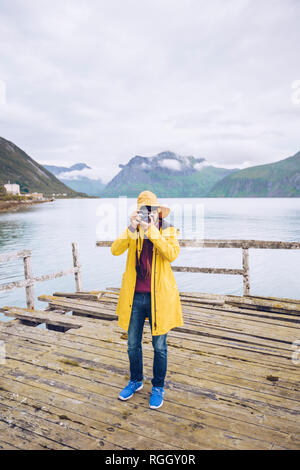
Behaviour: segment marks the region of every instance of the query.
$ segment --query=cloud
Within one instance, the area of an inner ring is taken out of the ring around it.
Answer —
[[[212,164],[206,161],[204,161],[202,162],[195,163],[193,167],[195,167],[193,168],[199,171],[205,167],[206,166],[208,166]]]
[[[68,172],[64,172],[59,174],[59,179],[72,180],[77,180],[81,178],[82,177],[86,177],[93,180],[102,180],[103,174],[103,170],[98,168],[99,169],[91,169],[85,168],[82,170],[75,170]]]
[[[180,171],[181,169],[181,164],[178,160],[168,159],[164,159],[160,161],[159,162],[160,166],[176,171]]]
[[[0,52],[1,60],[0,81],[5,84],[5,105],[0,106],[0,135],[13,141],[40,163],[63,162],[68,166],[83,161],[93,168],[100,168],[106,181],[119,172],[118,163],[127,163],[133,155],[151,156],[167,148],[179,154],[205,158],[220,166],[266,163],[294,154],[299,150],[299,129],[300,105],[294,104],[292,84],[300,80],[298,49],[300,34],[298,23],[300,4],[298,0],[253,2],[248,0],[216,0],[163,0],[126,0],[84,0],[43,0],[42,5],[35,0],[0,0]]]

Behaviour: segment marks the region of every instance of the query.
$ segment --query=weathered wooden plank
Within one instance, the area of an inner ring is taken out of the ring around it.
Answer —
[[[257,373],[255,364],[251,366],[251,371],[247,370],[244,363],[239,360],[239,366],[237,371],[234,367],[233,361],[224,359],[223,358],[221,363],[218,357],[213,357],[211,361],[209,355],[207,360],[194,354],[186,354],[183,349],[178,349],[171,346],[169,349],[169,370],[182,372],[182,361],[184,360],[188,367],[188,374],[201,379],[203,372],[209,372],[210,376],[215,376],[215,372],[219,376],[219,380],[229,383],[240,383],[245,380],[245,371],[247,371],[247,380],[249,388],[257,388],[261,390],[267,384],[272,391],[276,394],[276,389],[281,388],[295,390],[299,390],[297,376],[292,380],[286,369],[282,370],[270,366],[261,368]],[[66,347],[71,354],[76,353],[76,349],[85,352],[93,353],[94,357],[101,357],[106,355],[109,357],[115,357],[120,361],[124,362],[124,367],[127,368],[127,352],[125,347],[117,342],[119,338],[115,337],[114,341],[104,334],[102,339],[100,338],[74,337],[70,338],[70,335],[45,335],[43,331],[29,334],[31,329],[27,327],[27,331],[21,331],[19,337],[16,332],[4,335],[1,331],[0,338],[5,338],[6,342],[11,342],[15,345],[24,343],[27,347],[27,341],[35,340],[35,344],[49,344],[58,347],[62,346]],[[144,358],[152,358],[152,347],[149,340],[144,346]],[[274,376],[278,377],[275,391],[273,385],[267,380],[266,376]],[[222,373],[225,379],[222,379]]]
[[[215,327],[208,322],[208,324],[194,325],[189,325],[185,327],[176,328],[175,331],[183,332],[198,335],[204,335],[212,337],[221,337],[222,339],[233,340],[250,344],[274,347],[274,342],[280,342],[276,346],[281,352],[285,350],[289,352],[291,343],[297,339],[294,329],[286,327],[284,329],[278,326],[274,327],[269,326],[268,331],[263,332],[260,328],[247,324],[247,333],[244,332],[242,328],[237,328],[229,330],[225,330],[221,327]],[[30,320],[39,323],[45,322],[48,325],[56,325],[60,327],[69,328],[73,327],[77,328],[84,325],[84,321],[77,320],[73,317],[66,317],[50,311],[29,311],[19,308],[10,308],[4,307],[3,310],[6,316],[14,316],[23,320]]]
[[[225,397],[239,397],[245,403],[254,403],[266,411],[269,406],[276,407],[276,414],[286,414],[298,412],[300,417],[300,406],[298,402],[299,393],[290,391],[280,390],[273,392],[272,388],[261,385],[260,389],[254,390],[253,384],[249,385],[249,381],[241,385],[240,381],[235,381],[231,378],[226,381],[230,384],[228,386],[225,379],[220,376],[216,378],[216,374],[202,373],[201,383],[204,388]],[[86,366],[84,367],[103,368],[107,371],[116,371],[120,374],[120,367],[115,366],[117,358],[111,353],[110,357],[106,356],[102,356],[95,359],[94,355],[83,351],[72,354],[62,346],[57,350],[50,353],[61,357],[63,362],[65,359],[78,367]],[[176,386],[180,388],[187,386],[193,387],[199,385],[199,378],[191,375],[179,368],[177,373],[169,369],[169,379],[176,382]],[[12,343],[7,343],[9,358],[14,357],[16,349]],[[127,373],[128,366],[126,362],[122,361],[123,372]],[[12,359],[7,360],[8,365],[13,363]],[[46,372],[47,378],[50,374],[48,368]],[[44,354],[41,361],[45,360],[46,356]],[[28,368],[29,364],[24,364],[24,367]],[[37,358],[36,363],[40,360]],[[151,363],[149,369],[151,371]]]
[[[53,302],[51,303],[60,302],[58,303],[64,302],[69,305],[82,306],[90,307],[96,309],[101,309],[98,311],[102,312],[103,307],[115,306],[117,299],[113,299],[109,297],[102,296],[95,300],[94,299],[90,300],[86,298],[79,297],[75,298],[50,295],[39,295],[39,300],[46,302]]]
[[[37,414],[34,408],[29,408],[26,397],[16,408],[16,403],[12,401],[0,396],[0,408],[1,418],[4,422],[12,424],[26,430],[35,435],[40,436],[49,440],[49,446],[52,442],[62,445],[71,449],[98,450],[112,447],[106,445],[104,440],[100,443],[97,438],[90,436],[86,433],[79,432],[71,428],[67,420],[62,421],[59,417],[50,419],[52,413],[43,413]]]
[[[255,433],[256,438],[264,442],[275,443],[279,445],[286,445],[291,432],[276,431],[258,423],[254,424],[242,421],[232,416],[223,416],[207,411],[204,406],[201,406],[201,401],[197,400],[196,408],[192,409],[192,404],[190,400],[187,403],[188,406],[183,406],[184,403],[178,395],[183,395],[174,390],[167,390],[164,410],[177,417],[183,417],[192,418],[196,423],[200,423],[209,426],[221,429],[227,432],[233,432],[250,437]],[[122,388],[124,383],[119,375],[114,374],[109,377],[111,381],[110,385],[102,383],[102,377],[99,381],[99,375],[97,371],[92,371],[88,370],[83,380],[88,380],[90,375],[92,383],[97,383],[95,390],[103,392],[110,398],[113,389],[117,395],[117,390]],[[140,406],[144,406],[148,399],[145,393],[141,392],[138,396]],[[72,372],[72,367],[64,364],[64,373],[70,368]],[[10,386],[9,382],[6,378],[5,386]],[[275,425],[281,426],[280,422]],[[73,368],[76,371],[81,369]],[[201,409],[197,410],[199,405]],[[295,442],[294,447],[298,444]],[[28,400],[26,398],[26,405]]]
[[[98,291],[91,291],[89,292],[81,292],[71,293],[55,292],[52,296],[59,297],[63,297],[73,299],[77,299],[97,301],[104,302],[110,302],[114,305],[116,305],[118,300],[118,292]],[[204,303],[209,303],[223,305],[224,303],[224,298],[222,299],[220,295],[219,298],[210,297],[209,295],[206,296],[199,299],[199,303],[203,302]],[[190,300],[190,296],[187,295],[185,298],[181,297],[181,300]]]
[[[259,379],[251,377],[244,377],[241,373],[237,378],[235,374],[230,374],[218,367],[213,370],[209,367],[205,367],[199,362],[190,360],[186,361],[186,370],[182,370],[182,362],[180,362],[180,357],[176,357],[176,352],[169,348],[169,364],[168,373],[170,380],[176,379],[176,374],[185,375],[193,379],[207,379],[230,385],[234,388],[246,388],[250,390],[255,390],[268,394],[299,400],[299,391],[295,391],[279,386],[284,378],[281,374],[275,385],[266,379],[269,372],[265,372],[264,379]],[[68,355],[78,355],[78,350],[82,351],[82,360],[86,357],[86,353],[93,353],[93,360],[98,361],[102,364],[106,364],[107,356],[109,359],[107,366],[113,365],[113,360],[120,363],[125,369],[128,367],[127,354],[124,348],[119,350],[115,347],[114,349],[106,349],[104,345],[101,349],[83,344],[79,344],[74,341],[74,346],[71,341],[64,340],[55,345],[56,349],[52,351],[48,351],[51,356],[51,361],[55,358],[57,354],[62,352]],[[6,339],[7,343],[8,351],[11,351],[10,343],[17,348],[17,355],[20,348],[27,347],[27,342],[23,338],[19,339],[14,337]],[[144,347],[144,358],[151,363],[152,356],[152,348]],[[40,358],[34,357],[32,363],[35,364],[40,364]],[[49,361],[49,355],[41,357],[42,362],[47,358]],[[98,362],[95,362],[94,367],[98,368]],[[28,356],[27,361],[32,362]],[[77,364],[82,364],[82,361]]]
[[[85,313],[89,315],[105,318],[113,320],[117,319],[116,312],[107,313],[103,307],[99,302],[94,302],[86,300],[78,299],[69,299],[60,297],[56,297],[48,295],[43,295],[38,297],[38,300],[47,302],[54,307],[58,307],[74,311],[81,313]]]
[[[52,295],[56,297],[61,297],[73,299],[81,299],[97,301],[101,296],[101,294],[97,294],[78,292],[72,293],[56,292]]]
[[[69,330],[68,335],[47,334],[42,330],[33,330],[20,324],[18,330],[0,326],[1,337],[7,341],[29,340],[38,343],[54,345],[58,346],[62,345],[71,349],[75,349],[92,352],[96,355],[103,354],[111,355],[111,351],[115,351],[120,359],[128,358],[125,346],[125,341],[120,339],[120,333],[114,332],[103,324],[100,330],[89,329],[85,327],[81,330],[81,335],[77,334],[79,330]],[[201,353],[201,360],[197,352],[185,352],[184,348],[170,348],[172,361],[170,367],[174,364],[182,365],[182,360],[188,361],[190,372],[193,376],[194,371],[206,369],[210,371],[214,368],[219,370],[221,365],[225,375],[232,375],[238,378],[245,378],[245,372],[249,379],[263,383],[267,382],[266,375],[280,375],[279,381],[276,385],[287,387],[293,389],[297,389],[298,381],[298,373],[293,380],[286,366],[282,371],[278,366],[263,365],[262,359],[262,364],[258,364],[252,363],[250,371],[248,365],[242,360],[223,357],[221,362],[221,357],[214,355],[210,355],[205,347],[206,356]],[[144,332],[144,353],[145,357],[150,354],[152,358],[152,346],[150,346],[151,337],[148,331]],[[176,337],[171,340],[176,342]]]
[[[55,415],[63,422],[68,424],[71,429],[79,429],[86,432],[104,442],[107,442],[107,447],[112,449],[129,448],[156,449],[160,446],[161,449],[172,449],[172,446],[162,443],[155,439],[155,435],[151,438],[146,438],[133,431],[128,431],[117,426],[112,425],[104,421],[98,409],[91,406],[87,403],[73,400],[58,393],[44,393],[37,387],[13,380],[5,376],[4,381],[5,388],[9,389],[5,393],[13,397],[13,399],[19,403],[26,399],[26,403],[35,408],[38,415],[42,412],[49,413]],[[130,416],[131,412],[127,410],[125,405],[124,410],[120,416],[121,420],[125,420]]]
[[[268,300],[275,301],[293,303],[300,304],[300,300],[294,299],[285,298],[279,297],[265,296],[253,295],[248,296],[252,299],[260,299],[268,301]]]
[[[75,387],[66,383],[67,376],[64,377],[64,381],[51,379],[41,376],[40,370],[38,377],[31,369],[30,374],[23,369],[18,371],[8,370],[8,375],[19,382],[30,384],[35,383],[35,386],[45,393],[54,392],[70,399],[76,400],[76,407],[80,407],[80,404],[88,405],[93,411],[93,416],[107,423],[108,428],[111,426],[117,427],[122,426],[123,429],[135,432],[145,437],[153,438],[154,435],[158,441],[177,447],[198,448],[198,446],[206,445],[210,447],[211,440],[213,436],[217,442],[219,432],[213,432],[207,428],[205,433],[201,432],[203,428],[194,430],[193,421],[173,417],[165,413],[158,414],[147,408],[134,408],[134,399],[129,403],[126,404],[131,411],[135,410],[128,419],[121,423],[122,412],[124,412],[124,404],[115,398],[105,397],[96,392],[89,390],[88,394],[84,388],[80,387]],[[226,444],[222,444],[222,438],[220,435],[220,448],[227,448]],[[174,434],[168,435],[169,426],[173,428]],[[144,425],[146,420],[147,426]],[[223,438],[223,442],[227,439]],[[228,445],[232,445],[231,441]]]
[[[112,385],[110,384],[110,380],[108,381],[109,385],[108,384],[106,388],[107,388],[107,393],[106,391],[107,398],[103,399],[106,400],[111,396],[112,390]],[[93,389],[96,390],[98,394],[100,390],[103,390],[103,384],[101,384],[101,388],[99,388],[100,386],[100,384],[97,380],[97,387]],[[87,384],[83,386],[83,389],[86,390],[88,386],[88,392],[90,397],[91,390],[90,385],[93,385],[91,384]],[[204,400],[204,402],[206,407],[206,409],[209,404],[207,400],[209,400],[209,396],[208,395],[206,400]],[[52,376],[48,378],[51,379],[51,385],[53,385],[55,378],[56,377]],[[251,413],[253,414],[253,410],[254,408],[252,403],[252,406],[250,406]],[[66,383],[66,379],[67,380],[69,384],[69,378],[67,377],[64,378],[64,383]],[[191,418],[191,404],[189,399],[190,416]],[[171,403],[171,407],[174,411],[174,403]],[[172,389],[172,396],[173,396],[175,392]],[[196,403],[198,404],[199,402],[199,396]],[[20,375],[18,371],[18,380],[20,377]],[[266,433],[268,432],[265,428],[264,432]],[[244,426],[244,429],[248,428],[246,427],[248,426]],[[44,379],[42,379],[43,384],[44,383]],[[75,367],[76,370],[79,368]],[[116,394],[118,393],[116,389]],[[170,394],[171,392],[166,392]],[[189,393],[189,397],[190,399],[190,395]],[[60,374],[61,376],[61,371]]]
[[[277,312],[288,313],[294,313],[299,315],[300,311],[300,304],[298,303],[288,302],[286,300],[283,302],[277,301],[273,301],[270,299],[266,300],[259,298],[243,297],[239,298],[238,296],[231,296],[227,295],[225,301],[233,305],[238,305],[240,309],[245,306],[248,307],[257,308],[261,310],[265,310]]]
[[[275,426],[278,426],[279,431],[280,429],[281,436],[277,434],[277,438],[282,437],[284,440],[284,431],[282,434],[282,430],[286,429],[288,433],[294,432],[293,429],[295,427],[292,422],[286,421],[282,421],[279,416],[279,418],[274,420]],[[203,411],[207,411],[208,404],[207,402],[203,403],[203,407],[201,404],[201,399],[200,402],[198,397],[197,402],[197,409],[199,404],[200,408],[198,414],[199,415],[194,415],[194,419],[201,420],[203,420]],[[185,400],[191,397],[191,394],[186,392],[183,394],[181,394],[181,398],[178,401],[183,404]],[[114,375],[110,377],[110,380],[112,380],[112,384],[110,385],[109,392],[109,396],[111,396],[111,391],[113,386],[114,389],[114,380],[119,378],[119,375]],[[266,415],[267,420],[266,424],[262,424],[261,419],[259,419],[260,424],[258,425],[262,425],[262,431],[269,433],[268,432],[268,416]],[[168,394],[166,400],[166,405],[170,407],[173,411],[174,413],[174,403],[173,399],[169,404],[168,401]],[[256,412],[253,412],[254,408],[253,406],[249,408],[249,415],[253,421],[253,415],[255,416]],[[136,396],[136,400],[140,396],[139,401],[140,403],[137,403],[143,405],[145,404],[144,398],[139,393],[137,398]],[[248,415],[245,413],[245,409],[248,409],[244,407],[240,409],[240,413],[242,413],[242,418]],[[228,409],[229,419],[231,419],[232,407],[235,403],[232,403],[231,408],[229,406]],[[187,409],[184,405],[183,409],[192,411],[191,410],[191,405],[189,401],[187,403]],[[13,391],[16,392],[16,382],[12,382]],[[172,397],[177,394],[180,394],[180,392],[172,390]],[[237,416],[235,416],[232,422],[233,426],[237,418]],[[239,412],[238,407],[239,406],[235,406],[235,411]],[[244,425],[244,429],[248,429],[248,425]],[[118,388],[122,388],[123,385],[120,383]],[[215,418],[218,420],[219,419],[218,414],[218,412]],[[33,391],[35,392],[37,387],[33,387]],[[51,404],[53,404],[54,400],[52,398],[51,400]],[[223,408],[221,412],[224,416],[224,412]],[[93,373],[94,375],[94,372],[87,371],[87,373]],[[136,409],[136,405],[137,401],[136,402],[134,406],[134,409]],[[8,386],[10,389],[10,384],[8,381]],[[276,433],[272,437],[272,438],[276,437]],[[214,402],[212,403],[216,403],[218,404],[219,402],[212,401]],[[7,382],[5,382],[5,386],[7,387]],[[208,414],[210,415],[211,413],[211,409]],[[196,413],[196,409],[195,409],[193,413]],[[240,423],[241,426],[243,426],[243,423]],[[73,369],[77,371],[77,368]],[[238,425],[238,429],[239,427],[239,423],[237,423]],[[281,444],[283,444],[283,441],[281,441]],[[64,405],[64,410],[66,409]],[[190,415],[191,417],[191,413],[189,411]],[[260,432],[258,428],[258,433]],[[47,393],[47,397],[48,399],[48,395]],[[28,392],[27,395],[25,396],[28,396]],[[288,429],[291,428],[292,426],[292,429]],[[168,390],[167,393],[169,393]],[[78,411],[77,408],[76,411]],[[43,397],[44,399],[44,394]],[[226,417],[226,412],[225,415]]]
[[[44,323],[48,325],[55,325],[60,326],[66,328],[80,328],[83,324],[78,320],[72,317],[68,317],[52,312],[47,312],[45,311],[39,312],[35,310],[31,311],[19,308],[5,308],[5,306],[2,310],[5,316],[17,318],[21,320],[29,320],[34,323],[39,324]]]
[[[281,349],[290,349],[290,344],[298,338],[299,334],[299,329],[292,327],[288,324],[282,326],[278,324],[273,325],[269,324],[257,324],[257,322],[243,321],[236,320],[231,326],[227,323],[224,327],[221,322],[217,322],[214,320],[210,321],[209,318],[203,318],[194,323],[186,322],[186,326],[180,327],[176,327],[175,331],[185,331],[191,334],[202,334],[206,333],[211,336],[216,335],[216,334],[228,339],[236,339],[245,342],[253,342],[267,346],[269,345],[273,346],[275,342],[279,343],[276,346]]]
[[[11,443],[5,442],[5,440],[2,440],[2,438],[5,439],[5,433],[0,431],[0,450],[19,450],[21,449],[16,446]]]
[[[273,325],[286,325],[292,328],[299,328],[299,320],[292,314],[283,314],[271,312],[261,312],[251,309],[244,309],[240,310],[236,307],[228,308],[228,306],[221,308],[214,304],[213,308],[206,305],[200,304],[192,305],[184,304],[182,307],[183,314],[185,319],[191,318],[194,321],[200,321],[202,317],[206,315],[212,318],[218,318],[224,322],[228,319],[232,322],[255,322],[262,325],[267,323]]]
[[[191,305],[194,303],[202,303],[202,299],[217,300],[221,302],[225,302],[224,308],[230,308],[230,305],[235,306],[241,309],[240,313],[243,313],[243,309],[256,309],[260,311],[272,312],[277,313],[300,314],[300,300],[289,299],[285,298],[276,298],[251,295],[242,296],[213,294],[207,293],[181,292],[179,292],[182,303]],[[119,288],[108,287],[108,289],[117,293],[121,292]],[[219,302],[215,302],[216,306]]]
[[[160,440],[169,444],[186,448],[203,448],[203,446],[210,448],[214,447],[222,449],[231,448],[235,448],[240,445],[250,449],[258,448],[267,449],[271,446],[269,443],[261,442],[254,438],[248,438],[233,432],[231,438],[221,429],[197,424],[189,419],[180,418],[176,416],[170,415],[164,411],[163,413],[154,413],[148,408],[144,408],[140,405],[140,411],[136,410],[122,425],[122,429],[134,430],[138,430],[139,434],[151,437],[154,435]],[[86,397],[87,393],[83,388],[69,385],[70,380],[70,376],[65,376],[63,383],[58,379],[44,377],[40,375],[40,371],[38,377],[31,372],[29,376],[22,368],[22,371],[9,371],[11,376],[17,375],[17,380],[27,382],[34,378],[36,387],[45,390],[57,390],[59,393],[69,397],[73,397],[77,400],[87,401]],[[103,397],[99,392],[99,384],[96,392],[91,390],[89,385],[88,398],[88,403],[98,407],[98,414],[101,409],[101,416],[109,424],[116,423],[116,415],[120,417],[125,405],[121,402],[108,396]],[[135,397],[127,406],[134,410]],[[150,412],[151,415],[145,427],[145,420]],[[171,425],[174,434],[170,435],[168,431]],[[121,425],[120,421],[117,422]]]
[[[203,300],[218,301],[220,297],[205,298],[185,292],[181,297],[185,321],[184,327],[172,330],[168,336],[168,368],[165,403],[162,411],[146,430],[142,428],[148,408],[148,395],[151,385],[153,351],[150,330],[146,328],[143,347],[144,357],[145,389],[135,396],[132,402],[125,405],[130,414],[124,431],[136,437],[127,439],[125,447],[129,448],[138,435],[142,441],[141,448],[160,425],[160,433],[157,439],[167,445],[182,448],[244,448],[251,449],[288,448],[295,449],[300,448],[299,368],[291,362],[292,344],[298,331],[297,314],[285,311],[290,302],[283,301],[285,312],[252,310],[253,305],[203,304]],[[107,314],[116,319],[115,310],[119,292],[112,291],[105,297],[107,291],[79,292],[69,297],[55,296],[54,301],[62,305],[51,304],[47,312],[18,311],[20,315],[25,314],[27,320],[44,321],[46,314],[49,320],[79,321],[81,327],[69,329],[65,335],[51,331],[39,330],[21,325],[0,325],[0,338],[6,341],[7,357],[2,378],[13,387],[18,386],[20,391],[25,386],[37,393],[41,401],[50,396],[53,407],[53,396],[69,403],[69,414],[74,412],[74,402],[82,402],[84,419],[92,420],[90,406],[101,411],[96,420],[102,426],[112,426],[116,440],[120,431],[116,418],[124,408],[124,403],[116,401],[118,393],[128,378],[127,340],[123,330],[118,327],[117,322],[76,316],[66,317],[62,313],[68,310],[82,309],[82,315],[90,315],[97,308],[97,314]],[[2,400],[2,406],[8,406],[14,392],[9,390]],[[177,433],[178,441],[167,441],[171,430]],[[77,429],[75,422],[73,432],[85,434],[86,428]],[[200,423],[202,433],[190,433]],[[19,402],[17,407],[25,411],[20,400],[13,400]],[[187,428],[188,432],[180,433],[179,428]],[[52,432],[56,417],[53,411]],[[249,297],[254,301],[260,303],[261,299]],[[50,310],[54,308],[60,310],[61,314]],[[46,420],[45,414],[39,419]],[[37,399],[30,395],[29,400]],[[235,299],[239,296],[228,296]]]
[[[246,344],[236,343],[219,338],[214,337],[202,336],[197,337],[177,331],[174,329],[168,333],[169,342],[175,339],[175,347],[185,350],[187,354],[213,354],[221,358],[230,356],[245,362],[254,364],[263,363],[267,365],[276,367],[280,365],[284,367],[292,373],[292,371],[298,371],[297,366],[292,364],[291,357],[284,357],[282,352],[276,352],[276,348],[271,349],[266,347],[252,347]],[[109,326],[107,330],[103,321],[101,330],[89,331],[85,329],[71,330],[66,334],[73,334],[78,335],[100,337],[103,333],[107,338],[111,338],[111,333],[116,334],[116,341],[126,337],[123,332],[113,321]]]
[[[14,424],[11,419],[7,420],[3,419],[1,415],[0,422],[0,438],[10,445],[16,446],[20,449],[27,450],[70,450],[69,447],[64,445],[45,438]]]
[[[280,314],[268,314],[260,316],[250,314],[250,315],[239,314],[233,310],[211,308],[203,305],[199,305],[196,307],[191,307],[184,305],[182,311],[183,309],[184,326],[194,325],[199,326],[208,322],[212,322],[225,330],[229,329],[238,330],[246,332],[252,331],[256,331],[260,332],[260,336],[269,336],[269,332],[277,333],[278,340],[285,339],[284,330],[291,334],[299,332],[300,322],[292,315],[288,316]]]
[[[88,307],[83,307],[83,302],[80,303],[80,308],[78,308],[78,304],[73,302],[70,303],[64,299],[59,300],[55,299],[53,305],[59,306],[63,306],[70,309],[71,308],[75,309],[76,308],[78,312],[85,314],[89,314],[96,317],[96,308],[100,314],[99,316],[107,316],[103,313],[104,311],[102,306],[99,311],[99,306],[93,307],[94,302],[85,304],[85,301],[84,304]],[[44,297],[43,295],[43,300],[49,301],[54,298],[50,296]],[[192,310],[188,309],[184,304],[183,308],[183,312]],[[110,315],[110,313],[108,318],[117,318],[114,313],[112,317]],[[197,311],[201,317],[203,309]],[[273,328],[270,324],[268,328]],[[193,320],[196,321],[196,315]],[[200,318],[199,322],[201,322],[201,318]],[[296,338],[290,338],[293,340]],[[293,318],[292,316],[288,318]],[[236,319],[233,320],[236,322]],[[249,323],[246,325],[249,326]],[[212,311],[214,310],[209,310]],[[283,317],[278,317],[281,318]],[[286,333],[285,336],[286,338]]]

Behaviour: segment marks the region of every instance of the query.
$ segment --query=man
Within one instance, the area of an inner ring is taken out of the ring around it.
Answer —
[[[160,204],[155,194],[149,191],[143,191],[137,198],[137,210],[132,214],[129,227],[111,244],[111,251],[113,255],[120,255],[128,249],[126,269],[123,275],[122,282],[117,308],[118,322],[119,326],[128,331],[128,354],[130,365],[130,379],[127,386],[120,392],[119,399],[126,400],[132,397],[135,392],[143,388],[142,334],[145,320],[148,316],[152,334],[152,343],[154,350],[152,389],[149,406],[155,410],[163,405],[164,385],[167,368],[167,334],[170,329],[183,325],[182,312],[179,294],[176,283],[170,263],[176,259],[179,254],[180,248],[177,238],[179,230],[163,220],[169,213],[170,209]]]

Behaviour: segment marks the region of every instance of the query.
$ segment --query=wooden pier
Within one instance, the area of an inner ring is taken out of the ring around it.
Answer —
[[[3,307],[2,311],[13,320],[0,323],[0,339],[5,348],[5,358],[2,362],[0,384],[0,448],[5,449],[259,449],[300,449],[300,386],[299,382],[300,358],[293,343],[299,339],[300,301],[255,297],[223,296],[181,292],[185,326],[172,330],[168,336],[168,368],[164,406],[157,411],[148,408],[151,386],[153,352],[149,326],[145,327],[143,351],[145,380],[144,388],[127,402],[121,402],[116,398],[128,380],[127,336],[117,325],[115,310],[118,297],[118,288],[105,291],[58,293],[38,298],[48,304],[46,310],[32,310],[27,308]],[[46,323],[47,328],[35,327]]]
[[[238,274],[244,275],[244,296],[218,295],[195,292],[180,292],[185,326],[170,331],[168,335],[168,370],[166,380],[164,406],[158,410],[150,410],[149,405],[151,387],[153,352],[150,329],[146,323],[143,341],[144,372],[145,382],[143,390],[137,393],[127,402],[118,401],[119,391],[127,384],[129,377],[126,333],[118,327],[116,312],[119,289],[110,287],[106,290],[82,291],[78,251],[73,243],[73,268],[39,277],[33,277],[29,251],[0,255],[0,263],[17,257],[23,258],[25,279],[0,286],[2,291],[25,286],[27,308],[1,305],[1,310],[9,319],[0,323],[0,449],[184,449],[300,449],[300,300],[264,297],[245,294],[249,290],[248,253],[249,242],[237,241],[237,247],[243,248],[243,269]],[[38,300],[45,302],[45,310],[35,310],[33,283],[71,273],[75,276],[76,292],[56,292],[52,295],[41,295]],[[285,248],[299,248],[299,244]],[[195,268],[204,271],[212,268]],[[184,271],[188,267],[176,267]]]

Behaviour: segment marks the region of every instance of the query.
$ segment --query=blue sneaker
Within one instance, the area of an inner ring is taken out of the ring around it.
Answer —
[[[127,400],[132,397],[135,392],[141,390],[143,387],[143,382],[136,382],[129,380],[128,384],[121,392],[119,396],[119,399],[125,401],[123,400]]]
[[[164,387],[152,387],[152,391],[150,399],[149,407],[152,409],[156,409],[161,407],[163,404]]]

